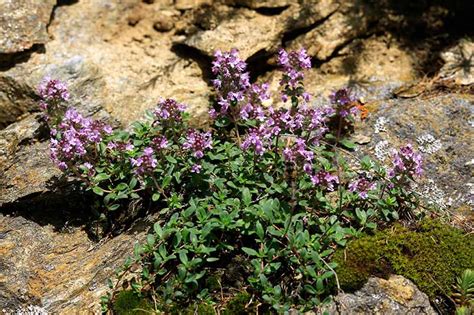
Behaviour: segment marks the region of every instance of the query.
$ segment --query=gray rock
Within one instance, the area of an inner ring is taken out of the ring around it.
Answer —
[[[371,138],[371,143],[367,146],[359,146],[360,151],[376,156],[384,163],[390,164],[388,156],[390,148],[396,148],[407,143],[411,143],[423,154],[425,175],[419,180],[418,186],[413,188],[429,203],[440,208],[455,210],[460,213],[467,209],[467,216],[474,205],[474,196],[472,188],[472,181],[473,165],[469,164],[474,154],[472,143],[474,132],[472,125],[474,110],[474,99],[473,95],[453,94],[447,94],[423,98],[397,99],[373,101],[366,105],[370,112],[368,120],[357,127],[360,133]],[[382,148],[384,141],[386,145]]]
[[[352,294],[340,294],[335,297],[333,302],[328,305],[323,307],[317,314],[321,314],[326,311],[330,314],[351,315],[373,314],[400,315],[437,314],[431,306],[427,295],[423,293],[409,280],[401,276],[392,276],[387,280],[373,277],[369,279],[366,285],[360,290]]]
[[[23,51],[29,49],[35,44],[45,44],[49,39],[47,29],[56,0],[17,0],[13,1],[7,0],[0,0],[0,54],[10,54]]]

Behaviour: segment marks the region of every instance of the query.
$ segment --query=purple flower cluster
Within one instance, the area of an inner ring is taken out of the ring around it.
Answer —
[[[68,168],[68,165],[73,165],[77,159],[82,161],[87,160],[85,155],[94,154],[96,144],[102,141],[103,137],[112,133],[112,128],[108,125],[101,121],[85,118],[74,109],[68,109],[61,122],[56,128],[51,130],[52,137],[50,146],[51,152],[51,158],[60,169],[64,170]]]
[[[153,170],[157,167],[158,163],[157,159],[154,156],[154,152],[152,148],[150,147],[146,147],[143,151],[141,155],[137,158],[136,159],[132,158],[130,159],[132,167],[136,168],[135,169],[136,174],[141,175],[153,172]]]
[[[66,84],[56,79],[44,78],[42,82],[40,83],[38,91],[41,98],[44,102],[59,101],[68,101],[70,97]]]
[[[283,150],[283,155],[286,161],[296,163],[300,160],[304,163],[304,169],[306,173],[311,174],[312,172],[312,166],[314,155],[313,151],[308,150],[305,139],[297,138],[293,146],[287,147]]]
[[[43,116],[46,121],[50,120],[51,116],[58,118],[58,115],[62,115],[64,113],[65,107],[62,107],[64,102],[69,100],[70,96],[66,84],[58,80],[48,78],[44,78],[40,84],[38,89],[38,93],[41,99],[39,105],[40,109],[44,112],[44,116]],[[57,123],[56,119],[54,123]]]
[[[242,150],[248,150],[252,146],[255,151],[255,153],[259,155],[263,155],[263,154],[266,150],[264,143],[265,141],[265,136],[262,132],[262,131],[261,127],[260,129],[254,129],[250,130],[241,145]]]
[[[244,120],[252,119],[263,120],[265,115],[264,109],[261,106],[263,102],[270,99],[269,86],[266,82],[262,84],[253,84],[246,90],[244,99],[242,103],[243,104],[240,109],[240,118]]]
[[[210,132],[200,132],[194,129],[188,131],[186,139],[183,145],[183,149],[190,151],[192,151],[192,155],[197,159],[201,159],[204,155],[204,150],[208,149],[212,149],[212,136]],[[199,173],[202,167],[197,163],[192,166],[191,171],[195,173]]]
[[[411,144],[407,144],[398,151],[394,150],[392,154],[392,160],[393,168],[389,169],[388,174],[391,178],[404,174],[408,175],[412,177],[421,175],[423,171],[422,166],[422,158],[421,154],[415,152]]]
[[[193,151],[193,156],[199,159],[204,156],[204,149],[212,149],[212,136],[210,132],[200,132],[194,129],[189,130],[184,144],[183,145],[183,149]]]
[[[154,111],[155,118],[155,122],[159,122],[161,123],[165,121],[182,122],[182,113],[186,110],[186,106],[183,104],[181,104],[176,101],[172,99],[165,99],[167,100],[162,99],[158,104]]]
[[[338,184],[339,180],[337,176],[326,171],[322,170],[320,170],[320,171],[311,176],[311,180],[314,185],[318,185],[322,187],[326,187],[328,191],[334,191],[334,185]]]
[[[155,149],[160,150],[167,148],[169,145],[168,139],[166,137],[162,136],[157,136],[152,140],[152,144]]]
[[[236,106],[240,101],[244,100],[247,90],[250,86],[249,74],[245,71],[247,66],[245,62],[239,58],[238,52],[235,48],[228,52],[216,51],[214,55],[215,59],[212,64],[212,71],[216,78],[212,82],[217,92],[217,99],[220,111],[218,114],[215,110],[211,110],[211,116],[216,117],[219,115],[226,115],[231,105],[232,106]]]
[[[278,53],[278,63],[282,68],[284,73],[279,85],[283,87],[282,96],[283,102],[286,102],[289,98],[302,96],[305,101],[308,102],[310,96],[303,88],[304,70],[311,68],[311,60],[305,49],[289,52],[289,53],[282,49],[280,49]]]
[[[107,144],[107,148],[118,152],[122,152],[131,151],[134,149],[134,145],[129,142],[121,142],[111,141]]]
[[[371,182],[365,178],[361,177],[349,183],[349,191],[358,193],[359,197],[362,199],[366,199],[368,196],[368,192],[375,189],[376,188],[376,184],[375,182]]]
[[[350,115],[350,114],[354,115],[358,112],[358,108],[350,105],[356,101],[351,92],[348,88],[343,88],[333,92],[329,97],[330,101],[335,107],[335,114],[343,118],[344,118]]]

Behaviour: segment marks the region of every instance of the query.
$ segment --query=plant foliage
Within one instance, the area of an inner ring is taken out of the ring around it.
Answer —
[[[67,107],[64,84],[49,80],[39,89],[43,99],[42,107],[51,129],[51,156],[59,168],[83,182],[83,188],[97,195],[99,216],[111,229],[118,225],[118,218],[137,207],[159,211],[160,216],[145,244],[135,246],[134,254],[124,265],[104,302],[105,309],[124,278],[132,279],[125,284],[139,295],[151,296],[166,303],[190,304],[195,298],[207,300],[211,293],[206,285],[206,277],[215,270],[225,269],[239,257],[245,257],[241,272],[251,293],[261,302],[279,312],[287,311],[291,308],[307,310],[319,305],[327,295],[327,283],[335,274],[336,263],[329,261],[336,247],[345,245],[348,239],[375,228],[377,223],[411,216],[419,201],[410,189],[410,182],[421,174],[421,157],[409,144],[393,152],[393,163],[388,169],[368,157],[358,159],[350,152],[355,146],[348,138],[362,106],[346,88],[332,94],[326,107],[315,107],[310,104],[311,95],[304,89],[304,72],[312,66],[304,50],[288,53],[282,49],[278,55],[283,74],[281,82],[281,100],[289,106],[278,108],[264,105],[271,99],[267,84],[250,83],[245,63],[239,58],[236,50],[227,53],[217,52],[212,70],[215,75],[216,102],[210,112],[212,127],[208,131],[191,128],[185,106],[171,99],[161,100],[154,111],[148,113],[146,120],[134,123],[129,130],[114,130],[104,122],[84,117],[74,109]],[[134,277],[123,277],[134,269]]]

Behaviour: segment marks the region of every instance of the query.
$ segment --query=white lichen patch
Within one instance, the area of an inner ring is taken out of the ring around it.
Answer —
[[[384,161],[390,154],[390,148],[389,144],[387,140],[382,140],[375,145],[374,149],[374,153],[377,159],[381,161]]]
[[[419,150],[424,153],[428,154],[432,154],[440,150],[442,146],[441,141],[430,134],[425,134],[419,137],[418,136],[417,141],[419,145]]]
[[[423,190],[422,188],[421,194],[429,204],[436,206],[437,206],[442,209],[446,209],[448,207],[452,205],[452,199],[450,198],[446,198],[446,195],[444,191],[440,189],[432,179],[429,179],[426,184],[423,185]]]
[[[376,133],[385,132],[387,131],[386,126],[389,121],[388,119],[382,116],[381,115],[376,121],[374,125],[374,132]]]

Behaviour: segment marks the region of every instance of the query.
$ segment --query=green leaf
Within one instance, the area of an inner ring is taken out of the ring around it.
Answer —
[[[147,243],[151,248],[155,243],[155,237],[153,235],[149,234],[147,236]]]
[[[101,173],[97,174],[94,178],[94,182],[100,182],[104,180],[109,179],[110,176],[104,173]]]
[[[167,161],[173,164],[176,164],[177,162],[177,160],[171,156],[170,155],[166,155],[165,157]]]
[[[129,185],[130,189],[134,189],[138,182],[138,180],[134,177],[132,177],[131,181],[130,179]]]
[[[262,224],[261,225],[260,221],[257,221],[256,226],[256,233],[258,237],[262,240],[263,240],[265,232],[264,231]]]
[[[342,139],[341,141],[340,139],[340,142],[345,148],[353,150],[351,149],[353,149],[357,146],[352,142],[346,139]]]
[[[185,265],[187,265],[188,261],[188,258],[185,252],[183,251],[182,250],[179,254],[179,258],[181,262]]]
[[[367,219],[367,215],[365,211],[361,210],[360,211],[357,207],[356,211],[356,215],[358,219],[359,219],[361,224],[363,225],[365,224]]]
[[[109,208],[106,208],[110,211],[114,211],[116,210],[121,206],[118,204],[114,204],[107,207]]]
[[[258,256],[258,252],[251,248],[246,247],[242,247],[242,249],[244,252],[250,256]]]
[[[245,206],[249,206],[251,203],[252,199],[250,191],[246,186],[242,191],[242,200]]]
[[[163,236],[163,231],[159,223],[160,222],[156,222],[154,225],[154,230],[156,234],[157,234],[159,238],[162,238]]]
[[[104,194],[104,190],[101,188],[97,186],[93,187],[92,191],[96,194],[100,196],[102,196]]]
[[[152,196],[152,201],[155,202],[159,200],[161,195],[159,194],[161,193],[154,193]]]
[[[128,189],[128,185],[125,183],[121,183],[117,185],[115,189],[121,191]]]
[[[172,177],[168,175],[164,177],[162,183],[162,187],[163,189],[167,187],[171,183]]]

